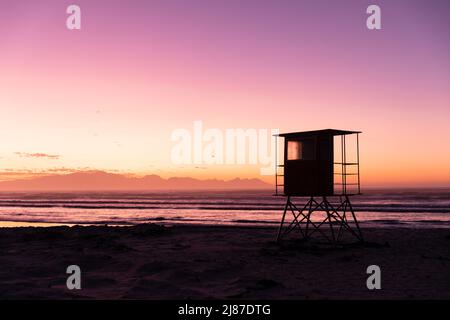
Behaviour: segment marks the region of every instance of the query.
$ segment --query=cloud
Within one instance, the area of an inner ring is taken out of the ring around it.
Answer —
[[[0,176],[11,176],[22,175],[26,175],[34,173],[32,170],[25,170],[7,169],[2,170],[4,171],[0,171]]]
[[[59,159],[60,157],[60,155],[52,155],[44,153],[30,153],[20,152],[16,152],[14,153],[20,157],[35,158],[40,158],[55,159]]]
[[[123,174],[128,173],[122,170],[116,170],[112,169],[106,170],[99,170],[94,168],[88,167],[78,167],[74,168],[60,167],[51,167],[53,168],[33,169],[28,169],[6,168],[0,169],[0,181],[5,180],[17,179],[32,178],[43,176],[47,176],[65,174],[94,171],[102,171],[110,173],[118,173]]]

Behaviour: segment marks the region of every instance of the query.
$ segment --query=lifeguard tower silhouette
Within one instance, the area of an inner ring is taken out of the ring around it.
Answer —
[[[307,240],[316,232],[321,234],[329,242],[336,243],[341,242],[345,230],[359,241],[363,242],[363,236],[349,197],[360,194],[359,145],[359,131],[327,129],[322,130],[278,134],[276,140],[284,138],[284,160],[282,164],[276,163],[275,183],[276,195],[287,197],[277,237],[277,242],[294,230],[299,233],[302,239]],[[351,162],[349,155],[349,147],[346,140],[353,140]],[[294,197],[303,198],[300,207],[293,203]],[[292,214],[292,220],[287,222],[286,214],[289,210]],[[280,187],[284,187],[282,193]]]

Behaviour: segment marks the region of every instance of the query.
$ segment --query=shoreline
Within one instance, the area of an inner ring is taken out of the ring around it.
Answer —
[[[218,223],[211,223],[207,222],[203,223],[166,219],[149,219],[140,223],[135,223],[123,221],[114,223],[106,222],[57,222],[35,221],[0,220],[0,230],[4,228],[49,227],[72,227],[76,226],[93,227],[97,226],[120,227],[131,227],[146,223],[169,227],[171,226],[216,227],[227,227],[238,228],[242,227],[255,228],[277,228],[281,222],[278,221],[274,222],[234,221]],[[405,221],[384,219],[386,220],[367,220],[359,221],[360,227],[366,229],[389,229],[394,228],[417,229],[450,229],[450,221],[427,220],[419,221]]]
[[[300,243],[294,239],[284,240],[280,245],[275,242],[276,232],[275,227],[173,225],[167,228],[153,223],[126,227],[96,226],[1,228],[0,236],[0,298],[7,299],[245,299],[450,299],[450,283],[447,278],[450,262],[450,230],[444,229],[362,228],[368,244],[333,247],[319,245],[314,242]],[[380,266],[382,273],[382,289],[373,291],[366,289],[367,267],[374,264]],[[67,277],[66,270],[69,265],[79,265],[82,273],[82,290],[68,290],[66,286]]]

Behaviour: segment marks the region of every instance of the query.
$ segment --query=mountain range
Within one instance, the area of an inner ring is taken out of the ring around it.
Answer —
[[[148,175],[141,177],[130,177],[125,175],[100,171],[82,171],[68,174],[57,174],[32,178],[0,182],[0,191],[106,191],[123,191],[170,190],[209,190],[213,189],[217,190],[270,189],[271,185],[259,179],[237,179],[227,180],[211,179],[203,180],[187,177],[174,177],[165,179],[157,175]]]

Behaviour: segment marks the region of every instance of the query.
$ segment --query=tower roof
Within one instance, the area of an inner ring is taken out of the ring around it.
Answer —
[[[318,130],[308,131],[298,132],[282,133],[277,135],[277,136],[284,137],[296,137],[300,138],[303,137],[307,137],[321,135],[330,135],[334,136],[343,135],[347,135],[352,134],[361,133],[361,131],[338,130],[336,130],[338,129],[321,129],[323,130]]]

